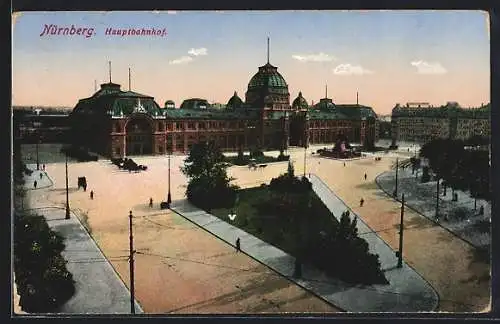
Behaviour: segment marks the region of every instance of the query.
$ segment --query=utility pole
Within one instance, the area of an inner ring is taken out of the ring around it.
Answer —
[[[36,145],[36,158],[37,170],[39,170],[39,148],[40,136],[41,135],[37,134]]]
[[[436,191],[436,205],[435,218],[438,219],[439,217],[439,179],[440,181],[439,176],[437,176]]]
[[[68,178],[68,156],[66,151],[65,158],[65,163],[66,187],[66,212],[65,219],[70,219],[70,214],[69,201],[69,197]]]
[[[167,204],[167,208],[170,208],[171,200],[171,153],[169,149],[168,156],[168,187]]]
[[[393,196],[396,197],[398,196],[398,177],[399,161],[397,157],[396,162],[396,170],[395,185],[395,189],[393,193]]]
[[[306,114],[305,132],[305,136],[304,155],[304,172],[303,176],[306,177],[306,159],[307,155],[308,139],[309,116],[306,110]]]
[[[129,211],[129,227],[130,239],[129,237],[130,245],[130,255],[129,259],[130,271],[130,294],[131,292],[130,298],[131,314],[135,314],[135,297],[134,276],[134,254],[135,252],[133,246],[133,235],[132,220],[133,214],[132,216],[132,211]]]
[[[403,252],[403,234],[404,228],[403,223],[404,211],[404,207],[405,201],[404,194],[402,194],[401,214],[400,223],[400,227],[399,236],[400,234],[399,241],[399,250],[397,254],[398,258],[398,262],[397,267],[400,268],[402,267],[402,263],[403,257],[402,258]]]
[[[306,164],[307,148],[307,143],[306,146],[304,148],[304,172],[303,176],[306,177]]]

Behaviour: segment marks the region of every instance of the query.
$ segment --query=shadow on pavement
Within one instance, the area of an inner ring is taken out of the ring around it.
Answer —
[[[356,188],[368,190],[378,190],[379,188],[375,182],[374,181],[371,181],[369,182],[364,183],[357,185],[356,184]]]
[[[64,188],[51,188],[53,189],[49,189],[49,191],[57,193],[64,193],[65,195],[66,189]],[[70,187],[69,189],[68,187],[68,193],[73,193],[79,191],[79,189],[74,187]]]

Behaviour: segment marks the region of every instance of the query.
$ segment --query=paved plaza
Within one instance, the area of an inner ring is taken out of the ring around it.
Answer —
[[[146,313],[270,313],[293,312],[335,312],[341,310],[303,288],[244,254],[235,252],[233,246],[208,233],[175,213],[159,209],[159,202],[166,200],[168,179],[167,156],[134,158],[137,163],[148,165],[148,171],[137,173],[120,170],[107,160],[81,163],[70,161],[69,168],[70,205],[72,210],[80,219],[85,218],[94,239],[127,286],[128,284],[128,263],[119,260],[128,250],[128,211],[134,212],[134,237],[136,249],[136,297]],[[404,261],[433,287],[440,297],[437,310],[455,312],[483,311],[488,309],[490,301],[490,264],[480,258],[475,248],[409,208],[405,216]],[[320,158],[313,155],[314,148],[308,148],[306,174],[317,175],[356,215],[386,243],[388,252],[397,250],[399,241],[398,229],[400,204],[381,191],[375,182],[376,176],[390,170],[397,156],[408,154],[404,152],[382,156],[382,161],[375,161],[373,156],[346,162]],[[33,204],[42,207],[54,206],[63,207],[65,202],[64,159],[56,158],[45,167],[53,183],[52,187],[30,192]],[[233,182],[244,188],[265,183],[287,171],[287,162],[268,164],[266,168],[253,171],[245,167],[230,167],[227,174],[237,179]],[[176,203],[185,199],[186,179],[179,169],[186,156],[173,156],[171,166],[172,199]],[[289,150],[297,176],[304,173],[304,149],[294,148]],[[77,189],[76,183],[79,176],[86,176],[89,185],[86,192]],[[392,255],[383,262],[394,263],[397,259]],[[149,198],[153,198],[154,208],[148,208]],[[92,201],[89,197],[89,190],[94,190],[95,196]],[[365,206],[359,207],[360,197],[365,199]],[[367,172],[367,181],[362,177]],[[398,272],[386,269],[390,273]]]
[[[129,281],[129,271],[128,262],[120,257],[128,253],[128,211],[132,209],[134,216],[134,245],[137,252],[135,267],[135,287],[136,297],[145,313],[168,314],[259,313],[306,312],[321,313],[336,312],[340,310],[245,255],[236,253],[232,247],[188,222],[173,212],[159,209],[159,202],[166,197],[167,157],[145,157],[135,160],[148,166],[148,171],[141,173],[130,173],[120,170],[109,161],[101,160],[96,162],[78,163],[70,161],[69,172],[70,203],[72,211],[87,223],[94,239],[127,286]],[[49,205],[63,207],[65,200],[65,177],[64,162],[47,164],[46,169],[54,184],[51,188],[30,191],[32,205],[45,207]],[[185,179],[179,170],[185,156],[173,156],[172,161],[172,194],[175,200],[183,196]],[[86,192],[76,189],[77,176],[86,176],[89,185]],[[148,208],[149,197],[154,199],[154,208]],[[94,190],[95,194],[93,201],[89,197],[90,190]]]

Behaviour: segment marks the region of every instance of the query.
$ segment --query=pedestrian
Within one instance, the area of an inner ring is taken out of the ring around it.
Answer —
[[[94,194],[93,190],[91,190],[90,195],[90,199],[93,200],[94,196]]]
[[[484,215],[484,207],[485,206],[481,205],[479,211],[479,215]]]
[[[365,181],[367,178],[367,174],[365,172],[364,177]]]
[[[240,252],[241,250],[240,242],[240,238],[238,237],[236,240],[236,252]]]
[[[364,201],[364,200],[362,197],[360,200],[360,207],[363,207]]]
[[[44,172],[45,170],[45,164],[43,164],[42,169]]]
[[[83,185],[84,192],[86,192],[87,186],[88,185],[84,184]]]
[[[37,182],[35,179],[34,183],[34,187],[36,190],[37,186]]]
[[[153,206],[153,200],[151,197],[149,200],[149,207],[152,208]]]
[[[343,164],[344,168],[346,165],[346,163],[344,161]]]
[[[43,175],[41,172],[39,175],[40,179],[42,179]]]

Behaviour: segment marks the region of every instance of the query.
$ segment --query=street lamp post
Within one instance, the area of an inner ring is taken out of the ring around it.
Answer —
[[[169,149],[168,156],[168,187],[167,204],[167,208],[170,208],[171,201],[171,153]]]
[[[307,155],[308,139],[308,128],[309,116],[306,111],[305,126],[305,136],[304,153],[304,172],[303,176],[306,177],[306,159]]]
[[[36,140],[36,158],[37,170],[39,170],[39,142],[40,140],[39,133]]]
[[[396,162],[396,168],[395,185],[395,189],[392,196],[397,197],[398,193],[398,178],[399,160],[397,157]]]
[[[65,164],[66,186],[66,212],[65,219],[70,219],[70,213],[69,201],[69,197],[68,178],[68,156],[66,152]]]
[[[403,223],[405,198],[403,193],[402,195],[401,209],[400,222],[400,229],[399,233],[400,237],[399,238],[399,249],[397,255],[398,256],[398,260],[397,267],[400,268],[402,267],[403,255],[403,234],[404,228]]]
[[[135,290],[134,269],[134,254],[135,252],[133,242],[133,228],[132,217],[133,219],[132,211],[129,211],[129,254],[130,252],[129,260],[130,282],[130,300],[131,314],[135,314]]]
[[[439,176],[437,176],[436,187],[436,204],[435,217],[437,221],[439,218],[439,180],[440,180]]]

